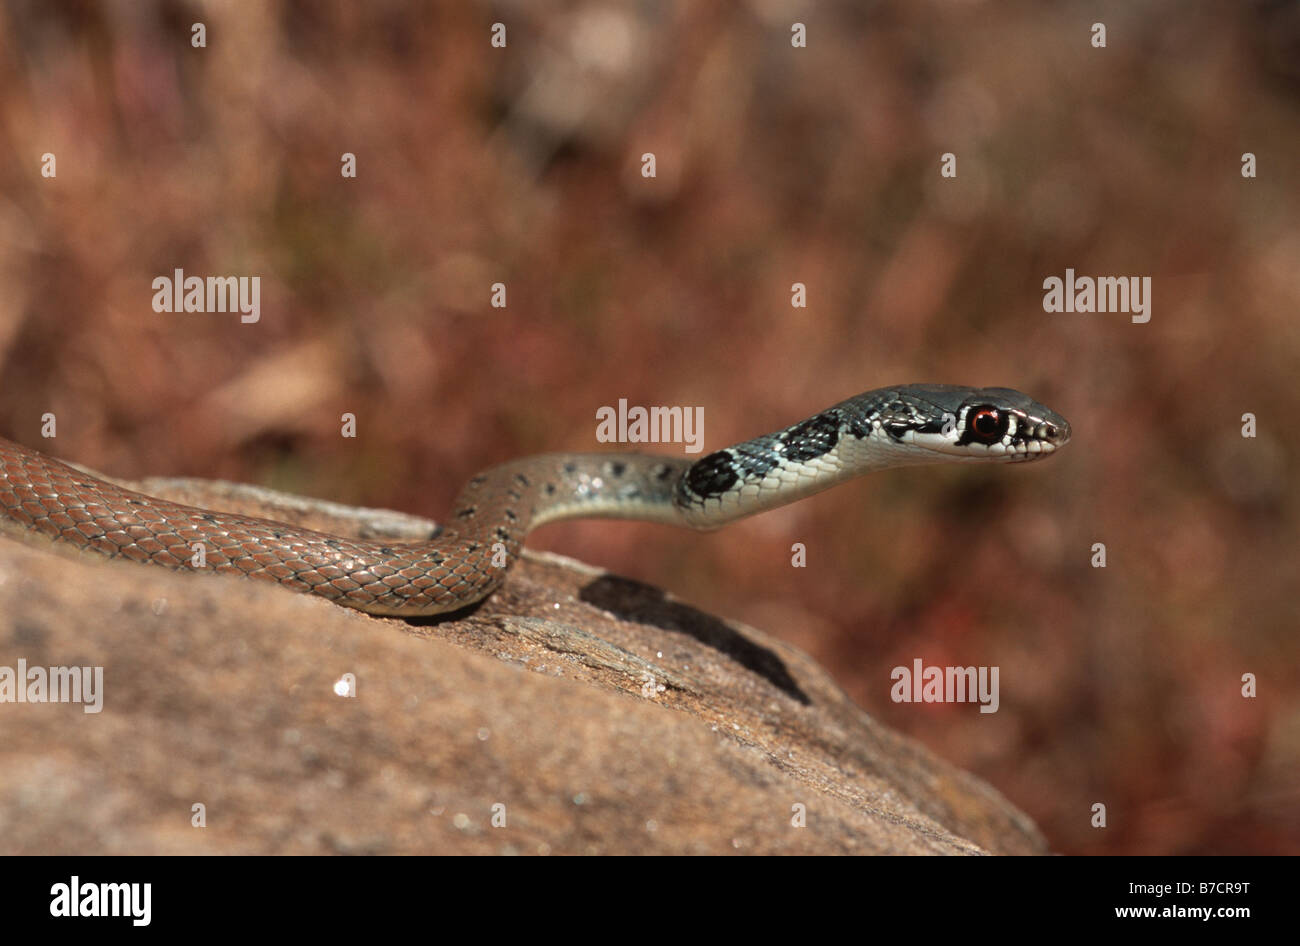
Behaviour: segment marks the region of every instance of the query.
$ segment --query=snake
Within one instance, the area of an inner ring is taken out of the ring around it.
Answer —
[[[910,384],[867,391],[780,430],[711,453],[699,459],[624,452],[540,454],[502,463],[469,478],[439,529],[424,542],[392,542],[344,537],[268,519],[193,507],[134,491],[16,443],[0,438],[0,523],[110,557],[195,572],[242,575],[320,597],[376,616],[419,617],[461,611],[483,600],[500,586],[530,530],[553,521],[582,518],[621,518],[709,530],[801,499],[870,471],[946,462],[1029,462],[1050,456],[1070,440],[1070,425],[1061,415],[1012,388]]]

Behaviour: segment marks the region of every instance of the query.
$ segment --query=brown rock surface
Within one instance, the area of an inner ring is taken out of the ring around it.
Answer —
[[[653,589],[555,556],[525,555],[500,593],[458,619],[421,623],[371,617],[261,583],[68,556],[45,541],[26,543],[0,535],[0,666],[103,665],[104,711],[89,715],[78,705],[0,703],[0,853],[1044,853],[1047,846],[1033,824],[989,786],[873,721],[807,656],[754,629],[728,624]],[[268,507],[225,492],[207,504],[257,514]],[[150,484],[182,501],[201,502],[204,485]],[[335,682],[353,673],[356,698],[335,695]],[[195,804],[204,806],[206,828],[190,826]],[[806,808],[806,827],[791,826],[794,805]],[[505,827],[492,825],[495,805],[504,806]]]

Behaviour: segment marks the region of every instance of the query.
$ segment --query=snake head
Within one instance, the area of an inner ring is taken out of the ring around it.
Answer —
[[[943,385],[910,385],[894,391],[875,419],[881,431],[897,444],[954,459],[1024,462],[1048,456],[1067,443],[1071,435],[1070,423],[1058,413],[1018,391],[1007,388],[973,388]]]

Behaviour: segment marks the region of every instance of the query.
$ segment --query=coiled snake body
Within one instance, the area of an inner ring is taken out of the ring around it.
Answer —
[[[439,533],[426,543],[387,543],[339,537],[265,519],[194,508],[128,490],[0,438],[0,515],[24,528],[107,555],[184,570],[191,569],[196,544],[203,545],[208,572],[243,574],[316,595],[372,614],[414,616],[451,612],[480,601],[498,587],[530,528],[561,519],[596,517],[638,519],[707,530],[790,502],[871,470],[946,461],[1027,461],[1047,456],[1068,441],[1071,430],[1064,418],[1019,392],[1003,388],[908,385],[863,393],[785,429],[715,452],[697,461],[630,453],[538,455],[500,465],[471,478]]]

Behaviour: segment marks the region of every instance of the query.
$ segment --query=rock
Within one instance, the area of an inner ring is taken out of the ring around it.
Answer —
[[[19,541],[0,535],[0,666],[103,666],[103,712],[72,704],[0,703],[0,836],[5,854],[320,853],[694,853],[1045,854],[1047,845],[1031,821],[987,785],[869,718],[808,657],[761,632],[702,613],[652,588],[556,556],[527,553],[499,593],[474,610],[439,622],[374,618],[261,582],[189,574],[71,554],[43,540]],[[254,514],[275,513],[273,494],[222,490],[203,504]],[[356,521],[420,533],[432,527],[426,521],[362,510]],[[204,483],[151,483],[181,501],[204,502]],[[348,673],[355,677],[355,698],[336,695],[335,684]],[[361,529],[331,506],[329,529]],[[295,521],[324,528],[308,508]],[[199,805],[206,827],[191,826]],[[793,826],[800,805],[807,826]]]

